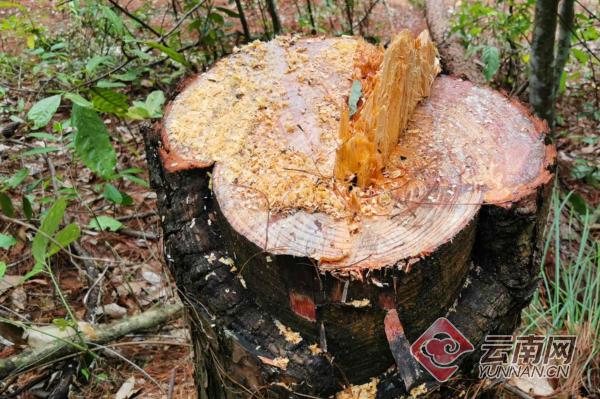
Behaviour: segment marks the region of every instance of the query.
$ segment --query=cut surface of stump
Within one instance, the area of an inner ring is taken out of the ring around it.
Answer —
[[[172,104],[163,128],[163,158],[166,168],[172,171],[214,166],[212,185],[220,209],[228,224],[239,234],[267,253],[292,255],[313,259],[321,270],[360,270],[396,266],[405,269],[408,260],[430,254],[463,230],[484,203],[509,203],[522,197],[550,178],[547,168],[554,156],[543,140],[544,126],[519,105],[497,92],[448,76],[438,77],[433,84],[430,97],[422,102],[412,115],[407,128],[391,152],[379,183],[365,188],[347,186],[333,177],[336,150],[339,145],[340,104],[350,93],[361,54],[365,51],[384,52],[357,38],[305,39],[280,38],[267,43],[255,42],[243,48],[191,82]]]

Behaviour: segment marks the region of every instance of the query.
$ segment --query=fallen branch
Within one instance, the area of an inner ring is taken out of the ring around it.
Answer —
[[[90,331],[85,331],[84,344],[105,344],[132,333],[161,325],[178,317],[183,307],[182,304],[162,306],[119,321],[115,323],[91,327]],[[46,362],[50,359],[54,359],[78,352],[81,345],[75,342],[78,337],[76,335],[70,338],[63,338],[57,339],[39,348],[28,350],[6,359],[0,359],[0,380],[14,373],[26,370]]]

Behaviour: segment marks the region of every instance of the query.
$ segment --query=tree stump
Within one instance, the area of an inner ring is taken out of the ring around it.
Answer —
[[[497,92],[448,75],[435,78],[430,95],[417,106],[375,184],[364,187],[334,178],[333,170],[339,141],[340,105],[357,100],[357,116],[366,99],[355,96],[353,84],[378,68],[356,70],[364,52],[384,52],[353,37],[299,39],[282,37],[267,43],[251,43],[183,86],[158,129],[146,128],[147,155],[164,229],[165,257],[189,310],[195,353],[197,386],[200,398],[287,397],[327,397],[352,384],[370,383],[374,397],[391,399],[428,379],[407,352],[407,342],[413,342],[438,318],[446,315],[477,348],[486,334],[511,333],[536,286],[536,258],[554,155],[553,147],[545,143],[546,125],[529,114],[522,105]],[[465,371],[479,359],[476,351],[462,363]]]

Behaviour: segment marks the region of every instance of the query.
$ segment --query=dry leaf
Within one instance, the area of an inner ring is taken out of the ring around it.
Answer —
[[[115,399],[127,399],[131,397],[136,393],[135,386],[135,377],[132,376],[127,379],[122,385],[117,392],[115,396]]]

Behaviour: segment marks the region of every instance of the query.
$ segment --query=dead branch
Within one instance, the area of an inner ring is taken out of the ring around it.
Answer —
[[[163,324],[178,317],[183,308],[182,304],[161,306],[111,324],[92,326],[90,331],[86,331],[83,338],[86,345],[91,344],[102,345],[120,338],[128,334],[162,325]],[[9,358],[0,360],[0,379],[4,379],[14,373],[30,369],[47,361],[78,352],[81,345],[75,342],[79,337],[76,335],[71,338],[63,338],[57,339],[39,348],[28,350]]]

